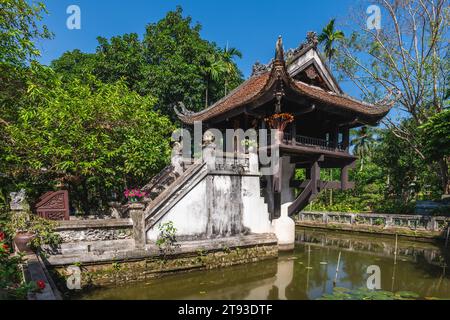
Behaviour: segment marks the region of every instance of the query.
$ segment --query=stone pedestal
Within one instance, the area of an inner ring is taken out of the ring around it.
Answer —
[[[141,249],[145,248],[146,240],[145,223],[144,210],[145,206],[141,203],[134,203],[129,206],[129,215],[132,220],[133,224],[133,236],[135,243],[135,247]]]
[[[287,203],[282,205],[281,210],[281,217],[272,221],[273,231],[277,237],[278,241],[278,247],[279,251],[289,251],[294,249],[295,243],[295,221],[288,216],[288,208],[292,203]]]

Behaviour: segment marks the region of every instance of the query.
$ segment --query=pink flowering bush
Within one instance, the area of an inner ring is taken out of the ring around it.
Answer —
[[[146,192],[144,192],[139,189],[130,189],[132,190],[126,189],[124,192],[125,197],[131,202],[135,202],[139,201],[145,197],[146,196]]]

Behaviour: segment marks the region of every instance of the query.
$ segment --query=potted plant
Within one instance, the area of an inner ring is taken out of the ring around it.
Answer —
[[[54,228],[57,224],[53,221],[47,220],[35,215],[22,212],[12,214],[12,216],[8,224],[8,228],[11,234],[15,234],[13,240],[16,247],[19,252],[29,253],[38,248],[44,244],[55,245],[61,242],[60,236],[54,232]]]
[[[141,200],[146,196],[146,192],[144,192],[139,189],[133,189],[129,190],[127,188],[124,192],[125,197],[131,202],[133,203],[137,202]]]

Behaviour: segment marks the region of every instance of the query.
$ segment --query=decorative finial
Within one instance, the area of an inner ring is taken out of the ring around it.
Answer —
[[[261,74],[267,72],[269,68],[268,67],[267,65],[262,64],[258,61],[256,61],[252,68],[252,76],[256,76]]]
[[[317,33],[313,31],[311,31],[307,33],[307,35],[306,39],[308,44],[312,44],[315,47],[317,47],[318,43],[319,43]]]
[[[276,45],[276,47],[275,60],[282,61],[284,60],[284,52],[282,39],[281,34],[278,38]]]

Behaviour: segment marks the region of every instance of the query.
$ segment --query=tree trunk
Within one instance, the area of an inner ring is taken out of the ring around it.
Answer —
[[[449,159],[445,157],[441,159],[440,159],[438,163],[440,168],[440,173],[442,188],[443,193],[446,194],[450,194],[450,184],[448,170],[449,170],[448,161]]]
[[[205,99],[205,108],[209,107],[208,106],[208,97],[209,99],[208,95],[209,81],[208,79],[206,84]]]
[[[90,211],[89,200],[89,192],[86,179],[83,179],[82,184],[82,194],[81,203],[83,211],[85,215],[88,215]]]

